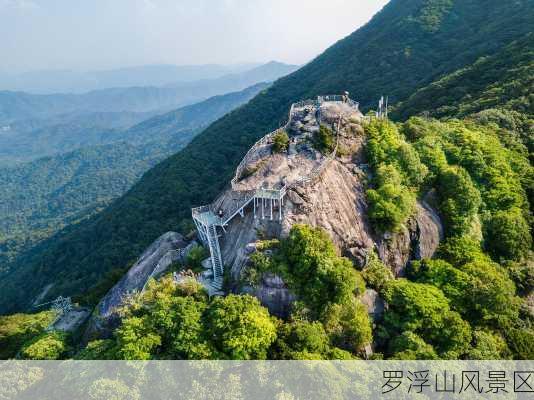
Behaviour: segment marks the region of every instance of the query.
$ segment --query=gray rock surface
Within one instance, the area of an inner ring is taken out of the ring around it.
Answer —
[[[416,206],[416,213],[399,232],[393,234],[387,233],[378,238],[377,243],[377,249],[380,259],[391,267],[396,276],[404,276],[404,270],[410,260],[419,260],[425,258],[431,258],[436,251],[439,244],[443,237],[443,228],[440,220],[435,211],[428,204],[418,202]]]
[[[151,277],[156,277],[165,271],[169,266],[175,262],[183,261],[195,243],[189,243],[184,240],[183,236],[175,232],[167,232],[160,237],[147,248],[136,262],[121,279],[100,301],[95,310],[91,319],[85,336],[104,335],[118,322],[116,312],[117,308],[120,307],[125,298],[129,293],[142,290],[144,286]]]
[[[349,257],[358,267],[364,267],[368,253],[376,249],[380,257],[398,276],[402,276],[409,260],[432,257],[443,235],[441,223],[435,211],[424,202],[417,204],[416,213],[398,233],[381,235],[373,231],[367,217],[367,206],[365,192],[368,173],[364,149],[365,137],[362,133],[361,114],[354,113],[342,121],[339,146],[345,150],[343,155],[331,161],[317,180],[308,185],[298,186],[288,191],[284,201],[282,219],[272,221],[268,219],[254,218],[251,209],[245,210],[245,216],[233,219],[221,237],[221,248],[225,265],[230,266],[232,279],[238,280],[252,251],[246,246],[258,240],[286,236],[294,224],[306,224],[320,227],[328,232],[340,254]],[[293,181],[298,177],[306,176],[317,159],[314,151],[304,151],[301,143],[298,156],[275,154],[263,159],[264,167],[240,183],[244,188],[249,189],[265,184],[269,187],[276,187],[282,182]],[[292,128],[318,125],[313,113],[301,113],[292,123]],[[328,124],[338,121],[340,110],[330,105],[320,109],[321,118]],[[274,215],[279,215],[275,205]]]
[[[247,287],[242,288],[241,293],[246,293],[255,296],[264,306],[268,308],[271,314],[281,318],[286,318],[290,314],[292,305],[296,298],[294,294],[287,288],[281,277],[273,274],[263,274],[260,284],[255,287],[245,286]]]
[[[362,303],[366,306],[368,313],[371,317],[373,321],[379,320],[382,316],[384,312],[386,304],[385,302],[374,289],[367,289],[364,293],[361,298]]]

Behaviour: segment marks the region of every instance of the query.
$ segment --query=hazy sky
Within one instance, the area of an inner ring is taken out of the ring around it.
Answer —
[[[0,0],[0,69],[12,71],[47,69],[102,69],[145,64],[182,64],[260,62],[275,60],[300,64],[310,60],[336,41],[352,32],[367,21],[386,4],[388,0]]]

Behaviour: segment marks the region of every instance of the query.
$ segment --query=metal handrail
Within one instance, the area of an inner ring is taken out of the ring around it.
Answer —
[[[211,221],[215,221],[216,225],[224,226],[244,207],[257,197],[264,197],[265,192],[270,192],[280,200],[284,197],[287,191],[295,187],[307,184],[319,177],[329,163],[335,158],[339,145],[339,135],[342,117],[340,116],[337,122],[336,135],[336,144],[332,152],[324,158],[322,162],[305,177],[299,179],[289,185],[285,184],[279,189],[268,189],[260,188],[246,192],[244,199],[234,206],[231,210],[226,212],[227,217],[223,219],[217,215],[217,210],[214,209],[214,203],[208,205],[197,207],[192,209],[192,216],[199,220],[203,220],[202,213],[212,212]],[[240,177],[244,168],[252,159],[252,155],[258,147],[264,144],[277,133],[287,129],[295,112],[295,108],[300,108],[309,105],[319,105],[325,102],[340,101],[344,101],[357,108],[358,104],[345,96],[335,95],[320,96],[315,100],[306,100],[298,102],[292,104],[290,109],[288,122],[282,127],[260,138],[249,150],[236,169],[236,173],[231,182],[233,190],[235,185]]]

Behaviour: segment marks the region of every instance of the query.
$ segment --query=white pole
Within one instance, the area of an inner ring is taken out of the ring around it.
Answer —
[[[262,196],[261,200],[262,212],[262,219],[264,219],[264,210],[265,206],[264,202],[264,198]]]
[[[271,199],[270,204],[270,218],[272,222],[273,219],[273,200],[271,197],[270,201]]]
[[[254,198],[253,201],[254,218],[255,220],[256,218],[256,198]]]

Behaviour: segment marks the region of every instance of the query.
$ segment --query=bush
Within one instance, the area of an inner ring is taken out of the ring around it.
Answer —
[[[519,261],[527,255],[532,246],[532,238],[530,232],[530,228],[522,213],[521,209],[515,207],[508,210],[499,211],[492,215],[484,226],[485,240],[484,246],[490,254],[497,258],[501,257],[505,259]]]
[[[201,272],[203,269],[201,262],[209,256],[208,250],[202,246],[197,245],[192,248],[189,252],[186,258],[186,265],[192,270],[196,272]]]
[[[280,131],[274,135],[273,142],[273,150],[278,153],[286,152],[288,150],[289,146],[289,138],[286,132],[284,131]]]
[[[375,179],[375,189],[371,189],[367,191],[367,197],[369,204],[369,209],[368,213],[370,221],[377,230],[382,232],[399,230],[401,226],[414,211],[416,198],[414,193],[410,192],[402,183],[401,178],[397,170],[392,165],[381,165],[377,171]]]
[[[70,347],[67,343],[69,337],[67,333],[58,331],[45,333],[36,338],[29,343],[23,346],[21,353],[21,358],[29,360],[59,360],[66,352],[70,350]]]
[[[314,136],[314,144],[315,148],[323,153],[330,153],[334,150],[335,146],[335,137],[333,131],[327,127],[322,124],[319,129]]]

